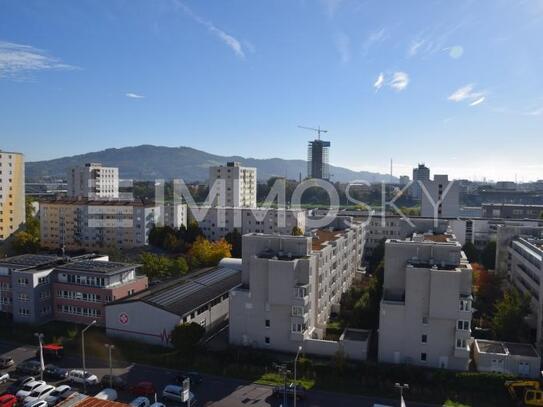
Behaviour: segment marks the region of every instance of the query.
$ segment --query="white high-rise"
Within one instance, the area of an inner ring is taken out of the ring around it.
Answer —
[[[24,184],[25,180],[24,163],[24,156],[20,153],[0,151],[0,241],[7,239],[13,233],[25,222],[25,191]]]
[[[427,180],[422,182],[421,216],[433,218],[457,218],[460,214],[460,190],[459,185],[455,180],[449,182],[448,175],[435,175],[433,180]]]
[[[226,166],[213,166],[209,168],[209,188],[212,189],[215,184],[218,192],[217,196],[210,204],[214,206],[221,206],[241,208],[255,208],[257,204],[257,172],[256,168],[250,167],[243,167],[237,162],[228,162]],[[220,195],[222,187],[219,182],[224,182],[224,197]]]
[[[101,200],[106,199],[119,199],[119,170],[115,167],[105,167],[98,163],[88,163],[83,166],[74,167],[68,170],[67,179],[67,193],[68,197],[74,198],[81,197],[79,198],[97,199]]]

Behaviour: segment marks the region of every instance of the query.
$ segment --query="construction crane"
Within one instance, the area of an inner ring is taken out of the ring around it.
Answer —
[[[320,140],[321,133],[326,133],[329,131],[327,130],[321,129],[320,126],[317,128],[308,127],[304,126],[298,125],[299,128],[308,130],[316,132],[318,136],[318,140]]]

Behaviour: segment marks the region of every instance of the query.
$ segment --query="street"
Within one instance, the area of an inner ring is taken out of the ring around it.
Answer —
[[[264,385],[254,384],[235,379],[206,375],[202,375],[203,381],[198,387],[190,390],[195,393],[198,406],[230,407],[241,406],[263,407],[268,406],[280,406],[283,401],[272,397],[272,387]],[[173,384],[178,371],[138,364],[125,364],[121,366],[118,361],[113,361],[113,374],[123,377],[131,386],[143,381],[149,381],[153,383],[158,393],[157,397],[160,402],[162,389],[168,384]],[[299,401],[297,405],[307,407],[339,406],[344,407],[371,407],[374,403],[378,403],[394,407],[399,406],[399,400],[392,401],[352,395],[331,393],[318,391],[307,391],[305,400]],[[0,347],[0,356],[9,356],[13,358],[16,364],[35,357],[37,347],[31,346],[22,346],[1,342]],[[109,373],[109,367],[101,360],[87,358],[86,365],[88,370],[100,378],[104,375]],[[57,365],[68,369],[81,369],[81,357],[67,354]],[[130,402],[134,397],[127,392],[119,392],[119,401]],[[429,404],[411,403],[407,400],[408,407],[431,407]],[[89,388],[88,393],[92,395],[100,390]],[[0,386],[0,393],[4,391],[8,384]],[[16,368],[6,370],[11,374]],[[51,384],[56,385],[60,382],[49,382]],[[173,405],[169,401],[166,405]]]

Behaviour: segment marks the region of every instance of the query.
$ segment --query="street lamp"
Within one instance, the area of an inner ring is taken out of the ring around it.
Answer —
[[[40,363],[40,380],[44,381],[43,380],[44,366],[43,347],[43,342],[44,334],[42,333],[37,333],[33,334],[38,338],[39,343]]]
[[[82,330],[82,357],[83,377],[83,391],[85,395],[86,393],[86,373],[85,354],[85,348],[84,335],[87,330],[92,326],[96,324],[97,320],[93,320],[91,323]]]
[[[297,361],[302,350],[302,346],[300,345],[296,354],[294,361],[294,391],[293,396],[294,394],[293,406],[296,407],[297,401]]]
[[[284,386],[283,403],[284,401],[283,407],[287,407],[288,406],[287,385],[287,378],[290,373],[291,373],[287,368],[286,364],[275,364],[274,362],[274,366],[278,371],[279,373],[283,375],[284,379]]]
[[[401,407],[405,407],[405,403],[403,397],[403,391],[409,389],[409,385],[407,384],[405,384],[395,383],[395,388],[399,389],[400,390],[401,400]]]
[[[114,345],[108,344],[103,345],[108,349],[109,355],[109,363],[110,375],[109,380],[110,388],[113,388],[113,383],[112,385],[113,380],[112,365],[112,349],[116,348],[115,347]]]

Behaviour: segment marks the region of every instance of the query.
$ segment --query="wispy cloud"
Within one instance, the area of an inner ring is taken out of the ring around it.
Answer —
[[[10,42],[0,41],[0,78],[5,78],[20,79],[32,72],[48,70],[66,70],[77,69],[77,67],[63,63],[60,59],[51,56],[45,51],[32,46],[14,43]]]
[[[543,116],[543,107],[540,107],[540,108],[528,111],[524,113],[525,115],[532,116]]]
[[[382,73],[380,73],[377,78],[373,85],[377,92],[384,84],[384,79],[385,81],[384,74]]]
[[[230,48],[237,56],[243,59],[245,58],[245,53],[243,47],[241,43],[238,39],[231,35],[214,25],[214,23],[201,17],[195,13],[187,6],[183,2],[179,1],[175,1],[175,5],[183,10],[185,14],[199,24],[203,26],[208,29],[208,31]]]
[[[336,42],[336,48],[339,54],[342,63],[348,63],[351,59],[351,43],[350,38],[346,33],[341,32],[336,35],[335,44]]]
[[[321,2],[324,8],[326,13],[330,18],[334,17],[343,0],[321,0]]]
[[[423,46],[426,42],[426,40],[422,39],[424,40],[416,40],[412,41],[408,49],[408,56],[411,57],[415,56]]]
[[[142,99],[146,96],[138,94],[130,92],[129,92],[125,94],[126,97],[136,99]]]
[[[368,35],[368,36],[364,41],[362,45],[362,49],[364,54],[367,54],[371,48],[375,45],[384,41],[388,38],[388,33],[387,31],[384,27],[380,29],[372,32]]]
[[[399,71],[401,72],[395,72],[392,79],[389,84],[391,88],[392,88],[397,91],[402,91],[406,88],[409,83],[409,77],[407,73],[403,72]]]
[[[448,100],[455,102],[461,102],[465,101],[469,103],[470,106],[476,106],[484,102],[486,98],[484,91],[474,91],[474,84],[468,84],[458,89],[448,96]]]

